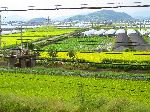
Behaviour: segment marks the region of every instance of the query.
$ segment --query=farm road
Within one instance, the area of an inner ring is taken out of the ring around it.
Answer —
[[[57,39],[63,36],[69,36],[69,34],[62,34],[62,35],[50,37],[50,38],[42,40],[35,42],[31,42],[34,44],[44,43],[44,42],[48,41],[52,41]]]

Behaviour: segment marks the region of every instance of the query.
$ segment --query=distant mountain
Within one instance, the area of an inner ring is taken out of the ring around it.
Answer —
[[[84,15],[78,15],[65,19],[65,21],[99,21],[110,20],[114,21],[127,20],[131,20],[135,19],[133,18],[129,15],[123,12],[116,12],[112,10],[103,10],[99,11],[91,13]]]
[[[134,17],[135,19],[142,20],[150,20],[150,16],[148,17],[136,16],[138,17]]]
[[[150,9],[148,8],[145,9],[136,11],[137,12],[131,12],[130,16],[131,15],[133,16],[131,17],[138,18],[136,17],[141,18],[143,19],[144,17],[144,19],[146,18],[150,18],[149,11],[150,13]]]
[[[42,18],[34,18],[28,21],[28,23],[42,23],[47,21],[47,18],[46,18],[40,17]]]

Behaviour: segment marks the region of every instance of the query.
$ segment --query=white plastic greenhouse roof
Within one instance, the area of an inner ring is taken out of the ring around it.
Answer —
[[[94,32],[98,31],[93,29],[88,31],[83,32],[84,35],[89,36],[94,34]]]
[[[123,29],[120,29],[116,31],[116,34],[124,33],[127,32]]]
[[[107,31],[106,30],[105,35],[110,35],[111,33],[111,35],[115,34],[116,30],[112,29],[111,29]]]
[[[106,30],[102,29],[98,31],[95,31],[94,34],[97,35],[103,35],[103,32],[104,34]]]
[[[128,29],[127,31],[127,35],[134,34],[138,33],[133,29]]]

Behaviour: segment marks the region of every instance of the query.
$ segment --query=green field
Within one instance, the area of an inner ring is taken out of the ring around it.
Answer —
[[[99,78],[85,78],[77,76],[60,76],[59,74],[54,76],[48,75],[43,75],[16,73],[1,72],[0,77],[0,81],[1,101],[0,110],[11,111],[18,111],[14,109],[20,110],[26,108],[37,111],[62,111],[66,112],[69,111],[76,112],[85,111],[89,112],[93,111],[97,112],[101,111],[104,112],[108,112],[113,111],[118,112],[122,111],[129,112],[138,112],[136,111],[145,112],[150,112],[150,93],[149,95],[150,90],[149,81],[142,81],[122,80]],[[114,74],[110,72],[109,76]]]
[[[150,37],[144,36],[144,40],[150,45]]]
[[[46,46],[42,49],[46,50],[51,49],[59,51],[66,51],[70,50],[77,51],[91,51],[98,50],[102,48],[105,49],[103,48],[107,48],[107,46],[106,45],[113,42],[116,39],[112,37],[108,37],[102,36],[104,37],[95,36],[91,36],[93,37],[76,37],[65,39],[62,41],[60,41],[56,43]],[[100,44],[105,44],[103,45]]]

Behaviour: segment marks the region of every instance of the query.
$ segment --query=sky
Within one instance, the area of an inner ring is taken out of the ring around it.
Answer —
[[[54,5],[63,5],[59,7],[81,7],[81,4],[89,4],[86,6],[100,6],[98,7],[105,6],[115,6],[119,4],[122,5],[137,5],[133,3],[134,2],[142,2],[141,5],[144,4],[150,5],[150,0],[113,0],[0,0],[0,7],[5,7],[3,6],[8,7],[8,9],[29,9],[29,6],[36,6],[33,8],[53,8],[57,7]],[[79,14],[88,13],[96,11],[98,11],[101,9],[92,10],[94,9],[85,9],[79,10],[79,9],[77,10],[57,10],[51,11],[35,11],[17,12],[1,12],[2,16],[5,17],[15,15],[21,16],[27,19],[35,18],[40,17],[45,17],[45,18],[49,16],[51,18],[56,18],[64,16],[70,16]],[[117,9],[108,9],[110,10],[114,10],[120,12],[125,12],[132,16],[142,15],[142,14],[146,16],[150,15],[150,9],[150,8],[119,8]],[[106,4],[108,3],[116,3],[114,4]],[[147,13],[145,12],[149,12],[149,13]],[[136,4],[138,5],[140,4]],[[0,8],[1,9],[3,8]]]

